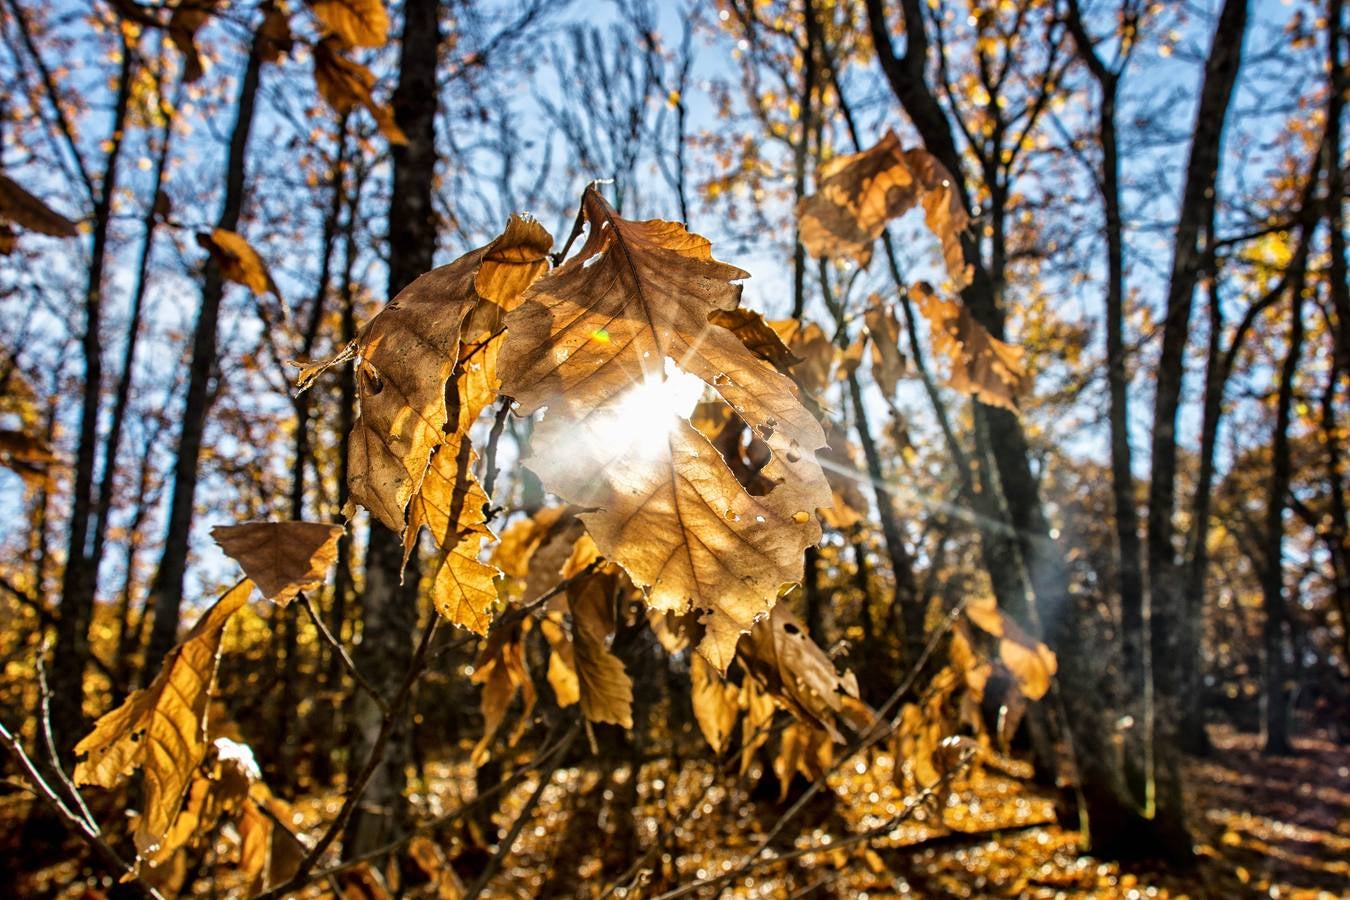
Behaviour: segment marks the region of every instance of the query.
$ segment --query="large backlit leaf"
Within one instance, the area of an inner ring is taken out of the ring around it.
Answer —
[[[934,350],[949,359],[951,372],[948,383],[957,390],[971,394],[984,403],[1018,412],[1020,399],[1030,392],[1031,376],[1026,372],[1023,360],[1023,349],[994,338],[969,312],[962,303],[941,299],[928,284],[920,282],[911,289],[911,295],[930,324]]]
[[[799,202],[797,209],[802,242],[812,255],[827,258],[849,256],[865,267],[871,260],[874,242],[888,222],[922,203],[928,228],[939,237],[948,273],[957,290],[970,283],[972,272],[963,255],[960,237],[970,221],[948,172],[933,156],[921,149],[903,150],[894,131],[890,131],[869,150],[831,160],[820,171],[817,192]]]
[[[344,530],[341,525],[293,521],[280,522],[253,522],[212,528],[212,537],[227,555],[236,561],[265,597],[284,608],[299,592],[310,590],[322,584],[336,559],[338,542]]]
[[[781,585],[801,578],[803,549],[820,538],[814,512],[832,501],[814,453],[824,445],[824,434],[787,379],[749,350],[731,329],[709,322],[710,316],[739,306],[741,270],[713,260],[708,242],[673,222],[622,220],[593,187],[583,196],[583,210],[591,231],[579,254],[529,289],[521,306],[506,317],[508,332],[499,365],[504,392],[518,400],[523,415],[548,407],[527,462],[551,491],[589,510],[581,515],[601,554],[623,566],[656,610],[700,610],[706,631],[700,650],[721,671],[731,662],[737,638],[772,606]],[[694,376],[717,393],[771,448],[773,457],[762,471],[774,488],[759,497],[746,492],[713,445],[684,418],[698,392],[683,409],[673,391],[684,389],[672,369]]]
[[[145,798],[142,814],[134,836],[139,854],[154,854],[165,838],[176,817],[195,770],[207,754],[206,715],[217,666],[224,627],[237,610],[244,605],[254,586],[246,579],[224,594],[200,619],[185,640],[168,653],[162,669],[148,687],[131,693],[122,705],[101,717],[87,736],[74,749],[85,758],[76,765],[75,782],[110,788],[135,770],[143,769]]]

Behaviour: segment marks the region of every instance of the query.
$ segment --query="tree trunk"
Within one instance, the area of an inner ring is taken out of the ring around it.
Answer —
[[[1284,662],[1286,617],[1283,564],[1284,517],[1291,480],[1290,442],[1288,432],[1292,416],[1294,385],[1304,337],[1303,314],[1303,278],[1300,270],[1291,283],[1291,318],[1289,342],[1281,371],[1277,398],[1276,421],[1272,441],[1272,467],[1266,513],[1261,584],[1266,616],[1263,632],[1265,653],[1265,754],[1286,755],[1292,752],[1289,736],[1289,699]]]
[[[391,299],[413,280],[431,268],[437,230],[431,195],[436,163],[435,120],[437,105],[436,67],[440,38],[440,0],[407,0],[397,88],[393,98],[395,120],[409,140],[406,146],[393,148],[393,188],[389,211],[390,258],[388,294]],[[366,583],[363,595],[364,628],[358,664],[384,696],[391,696],[413,661],[412,639],[417,621],[418,573],[415,554],[401,584],[402,548],[400,537],[378,523],[372,523],[366,560]],[[380,846],[405,829],[409,813],[404,793],[410,750],[411,720],[405,709],[349,828],[351,854],[360,855]],[[379,730],[382,717],[379,709],[362,693],[354,705],[354,759],[365,760]]]
[[[1247,0],[1225,0],[1205,67],[1176,229],[1155,389],[1149,494],[1147,553],[1150,591],[1149,632],[1155,703],[1153,744],[1155,765],[1155,820],[1168,847],[1189,850],[1178,749],[1183,687],[1181,657],[1187,650],[1184,644],[1186,601],[1180,590],[1174,541],[1174,515],[1177,448],[1175,431],[1184,374],[1184,360],[1195,288],[1208,251],[1200,247],[1200,239],[1211,227],[1214,212],[1222,136],[1239,67],[1247,19]]]
[[[181,422],[165,543],[147,602],[153,610],[153,623],[144,665],[156,669],[177,640],[181,597],[188,556],[202,445],[218,372],[217,343],[220,309],[224,293],[224,273],[213,255],[206,260],[201,303],[194,331],[187,390]],[[226,167],[226,189],[217,228],[236,232],[244,201],[245,164],[261,75],[265,40],[259,30],[254,36],[240,84]]]
[[[95,202],[91,254],[84,301],[85,320],[82,346],[85,368],[66,565],[63,575],[54,657],[60,663],[52,668],[52,726],[57,752],[66,753],[85,731],[83,674],[91,654],[88,637],[97,585],[96,563],[89,557],[90,522],[94,510],[93,483],[97,450],[102,386],[102,333],[103,284],[112,209],[118,182],[118,168],[134,74],[134,49],[124,43],[114,110],[102,184]],[[51,102],[60,104],[54,95]]]

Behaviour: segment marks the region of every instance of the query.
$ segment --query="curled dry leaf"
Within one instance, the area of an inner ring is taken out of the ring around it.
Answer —
[[[197,81],[203,76],[205,71],[201,54],[196,43],[197,32],[204,26],[220,5],[220,0],[179,0],[170,16],[167,28],[169,37],[173,43],[184,56],[185,71],[184,76],[186,82],[193,83]]]
[[[967,603],[965,609],[969,621],[991,636],[998,639],[999,658],[1015,679],[1023,695],[1029,700],[1039,700],[1047,693],[1057,669],[1057,657],[1047,646],[1026,633],[1016,622],[1001,611],[993,598],[985,597]]]
[[[467,370],[449,392],[446,387],[460,360],[462,329],[467,317],[488,294],[500,294],[502,282],[524,281],[545,271],[551,238],[539,223],[513,216],[505,232],[491,243],[426,274],[407,287],[364,327],[357,341],[360,416],[351,435],[351,496],[394,532],[405,533],[405,510],[427,474],[431,456],[451,433],[462,433],[464,423],[475,419],[486,398],[466,388],[474,383]],[[454,398],[456,423],[453,427],[446,394]]]
[[[472,680],[484,685],[481,701],[485,732],[471,754],[472,765],[481,766],[490,759],[490,748],[496,733],[505,719],[507,710],[518,691],[523,692],[524,708],[519,720],[521,729],[528,724],[530,714],[537,699],[534,684],[528,671],[524,649],[524,639],[531,625],[531,619],[525,618],[507,627],[495,629],[488,637],[475,667]]]
[[[830,659],[810,637],[800,621],[781,602],[741,640],[738,657],[748,674],[757,681],[765,691],[800,720],[817,725],[836,741],[844,740],[837,725],[847,723],[852,730],[859,731],[873,724],[871,712],[860,700],[857,682],[852,672],[838,673]]]
[[[962,303],[941,299],[927,283],[920,282],[911,288],[911,295],[930,324],[934,349],[949,359],[951,371],[949,382],[956,390],[971,394],[983,403],[1017,412],[1021,399],[1030,393],[1032,379],[1025,369],[1022,348],[995,338],[973,318]]]
[[[340,525],[294,521],[279,522],[253,522],[212,528],[211,535],[224,552],[237,562],[266,598],[282,607],[287,606],[299,592],[310,590],[322,584],[336,560],[338,542],[345,529]]]
[[[389,18],[382,0],[306,0],[322,31],[337,38],[348,47],[382,47],[388,40]]]
[[[819,396],[830,385],[836,360],[836,348],[819,324],[812,321],[793,318],[782,320],[774,320],[767,323],[779,336],[799,362],[793,364],[791,371],[792,378],[807,397]]]
[[[596,573],[570,584],[567,593],[572,619],[573,650],[579,687],[579,698],[583,714],[590,722],[615,724],[627,729],[632,728],[632,682],[622,663],[608,646],[615,629],[614,606],[620,575]]]
[[[368,68],[345,57],[342,52],[343,45],[339,37],[329,36],[313,46],[316,87],[320,95],[337,114],[346,115],[358,106],[366,108],[375,120],[381,132],[391,144],[406,145],[407,137],[396,123],[391,108],[376,101],[374,97],[375,76]]]
[[[733,331],[709,321],[717,311],[735,310],[745,272],[712,259],[709,242],[670,221],[635,222],[621,219],[592,186],[582,198],[589,235],[579,254],[527,291],[523,304],[505,318],[509,328],[500,363],[504,390],[529,414],[547,406],[548,412],[533,438],[534,453],[527,461],[550,491],[587,509],[581,516],[601,555],[620,564],[643,591],[651,608],[676,612],[699,609],[706,632],[699,649],[721,671],[730,663],[738,636],[774,604],[780,585],[800,579],[804,547],[817,541],[820,533],[813,511],[832,502],[814,452],[824,444],[823,431],[800,401],[791,382],[748,350]],[[667,375],[672,367],[710,386],[766,442],[774,455],[762,471],[775,487],[762,496],[749,495],[708,440],[677,410]],[[645,408],[635,429],[631,407],[662,404],[669,412],[668,427]]]
[[[24,229],[54,237],[69,238],[77,236],[78,232],[74,222],[51,209],[47,204],[23,188],[7,176],[0,174],[0,221],[7,221]]]
[[[922,203],[926,225],[940,240],[948,273],[957,290],[969,284],[973,275],[962,250],[961,235],[971,223],[948,171],[924,149],[903,150],[894,131],[890,131],[869,150],[831,160],[819,171],[818,192],[801,200],[796,207],[802,243],[812,255],[827,258],[849,256],[865,267],[870,262],[875,241],[888,222]]]
[[[905,358],[899,348],[900,325],[894,308],[874,294],[863,317],[871,342],[871,362],[873,378],[886,397],[893,397],[897,386],[906,369]]]
[[[18,430],[0,429],[0,464],[20,475],[26,483],[33,487],[39,487],[47,481],[51,467],[58,463],[59,459],[44,439]]]
[[[691,700],[694,715],[701,732],[714,752],[719,754],[726,748],[740,712],[740,688],[726,681],[699,654],[694,654],[690,660]]]
[[[133,692],[120,706],[99,718],[92,731],[75,746],[76,753],[84,756],[73,773],[77,784],[110,788],[138,768],[144,770],[144,804],[134,837],[139,856],[153,854],[164,841],[176,817],[194,772],[207,754],[206,714],[217,667],[224,628],[236,611],[244,605],[254,586],[246,579],[225,593],[199,620],[187,637],[166,656],[162,669],[148,687]]]
[[[279,298],[280,293],[260,255],[242,236],[234,232],[218,228],[209,233],[199,233],[196,238],[198,245],[207,250],[217,262],[225,279],[248,288],[254,295],[261,296],[270,293]]]

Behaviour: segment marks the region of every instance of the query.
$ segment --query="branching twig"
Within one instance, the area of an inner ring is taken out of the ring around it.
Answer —
[[[299,597],[301,605],[315,626],[321,637],[337,655],[356,684],[370,696],[383,714],[387,715],[389,711],[388,704],[378,690],[362,675],[342,643],[334,636],[313,607],[312,602],[306,593],[300,592]]]

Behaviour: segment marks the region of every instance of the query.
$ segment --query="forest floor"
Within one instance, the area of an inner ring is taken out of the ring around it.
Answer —
[[[1198,860],[1191,872],[1103,862],[1081,852],[1080,835],[1053,824],[1051,800],[990,769],[956,784],[946,800],[919,808],[897,827],[866,844],[839,845],[849,834],[885,823],[904,808],[904,795],[892,785],[884,755],[861,772],[846,769],[830,780],[841,802],[812,804],[750,870],[738,867],[783,809],[776,797],[712,787],[706,766],[688,764],[673,773],[651,763],[634,791],[623,773],[572,768],[556,771],[501,872],[484,897],[597,896],[622,871],[616,896],[640,897],[737,870],[720,897],[882,897],[1323,898],[1350,897],[1350,749],[1316,738],[1296,738],[1297,756],[1269,758],[1260,753],[1258,736],[1215,729],[1212,756],[1188,762],[1189,799]],[[86,861],[76,862],[82,848],[21,848],[19,842],[27,801],[14,793],[0,799],[0,895],[102,898],[111,884]],[[463,826],[411,847],[425,877],[413,877],[402,896],[451,898],[486,857],[479,831]],[[428,766],[424,812],[435,815],[472,795],[473,776],[466,765]],[[316,829],[339,802],[333,795],[303,799],[294,806],[300,830]],[[225,862],[182,893],[230,896],[233,882]],[[527,779],[504,801],[498,823],[509,822],[538,784]],[[344,896],[377,897],[382,894],[368,872],[346,880]],[[218,845],[227,861],[229,842]],[[690,896],[714,896],[711,888]]]

